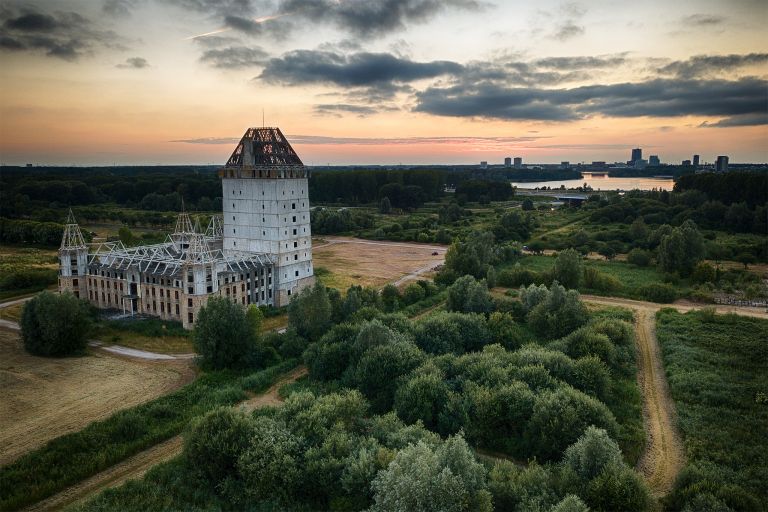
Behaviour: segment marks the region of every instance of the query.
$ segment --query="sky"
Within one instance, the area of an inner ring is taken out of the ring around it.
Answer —
[[[508,155],[532,163],[627,161],[633,146],[672,164],[700,153],[703,162],[713,162],[717,155],[730,155],[730,162],[768,162],[768,2],[761,0],[536,1],[460,0],[142,0],[0,1],[0,163],[7,165],[223,164],[249,126],[279,126],[307,165],[500,163]]]

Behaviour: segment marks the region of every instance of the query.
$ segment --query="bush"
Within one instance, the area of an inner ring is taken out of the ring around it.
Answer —
[[[651,254],[647,251],[639,248],[635,248],[630,251],[627,256],[627,261],[630,263],[640,267],[645,267],[649,265],[651,261]]]
[[[58,294],[45,291],[26,303],[22,311],[20,324],[25,350],[31,354],[43,356],[61,357],[85,352],[87,344],[87,335],[91,327],[91,323],[87,303],[78,299],[70,293]]]
[[[214,296],[209,298],[207,304],[200,310],[193,334],[193,342],[196,350],[200,356],[202,367],[215,369],[234,368],[244,368],[255,364],[256,346],[254,334],[247,319],[245,309],[228,298]]]
[[[673,303],[677,298],[677,293],[675,287],[671,285],[663,283],[650,283],[639,288],[638,292],[641,296],[650,301],[660,303]]]
[[[582,257],[575,249],[566,249],[558,254],[552,272],[553,278],[566,288],[575,289],[579,287],[582,277]]]
[[[601,272],[597,269],[593,267],[586,267],[584,270],[584,276],[583,283],[585,288],[605,292],[615,291],[621,288],[621,282],[615,277]]]
[[[425,298],[426,294],[425,288],[417,283],[410,283],[405,289],[403,293],[403,299],[406,305],[410,305],[415,303]]]

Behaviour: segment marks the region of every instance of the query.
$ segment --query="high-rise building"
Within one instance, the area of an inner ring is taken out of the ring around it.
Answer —
[[[651,155],[649,156],[648,165],[651,166],[659,166],[660,164],[660,160],[658,156],[659,155]]]
[[[517,169],[521,169],[523,160],[521,157],[515,157],[514,160],[514,167]]]
[[[505,157],[504,161],[504,165],[506,168],[510,168],[512,165],[512,161],[511,157]]]
[[[717,156],[715,170],[718,172],[727,172],[728,170],[729,159],[728,156],[720,155],[722,156]]]
[[[640,148],[633,148],[631,154],[631,160],[629,160],[633,163],[637,161],[642,159],[642,149]]]
[[[694,157],[693,158],[692,165],[698,167],[699,165],[700,159],[700,155],[696,154],[692,156]]]
[[[691,166],[692,163],[691,160],[683,160],[682,163],[683,166]]]
[[[480,164],[480,168],[483,169],[487,169],[488,165],[488,162],[486,161],[481,161]]]
[[[562,161],[560,165],[560,169],[569,169],[571,166],[569,161]]]

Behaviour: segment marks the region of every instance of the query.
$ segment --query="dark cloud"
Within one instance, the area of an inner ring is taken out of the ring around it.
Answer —
[[[117,18],[124,18],[129,17],[138,3],[138,0],[106,0],[102,6],[102,11],[108,15]]]
[[[554,57],[539,59],[533,62],[534,66],[542,68],[551,68],[563,70],[578,70],[591,69],[610,68],[624,64],[626,61],[626,54],[616,54],[618,55],[600,56],[583,56],[561,57]]]
[[[253,19],[239,16],[229,15],[224,17],[224,22],[226,26],[233,29],[247,34],[254,35],[261,34],[263,29],[263,25]]]
[[[572,22],[567,22],[558,27],[558,28],[554,34],[555,38],[561,41],[566,41],[573,38],[583,34],[585,32],[585,28],[576,24]]]
[[[134,57],[126,59],[125,63],[118,64],[116,67],[123,69],[143,69],[149,67],[149,63],[145,58],[139,57]]]
[[[264,2],[249,0],[167,0],[172,4],[185,10],[198,12],[212,16],[218,17],[231,16],[251,16],[259,9],[265,7]]]
[[[743,55],[734,54],[726,55],[698,55],[682,61],[674,61],[657,69],[660,74],[669,75],[676,75],[680,77],[689,77],[721,72],[730,72],[743,67],[768,63],[768,53],[751,53]]]
[[[746,114],[725,118],[713,123],[703,122],[699,127],[719,128],[728,127],[751,126],[765,125],[768,124],[768,111],[751,114]]]
[[[445,116],[560,121],[574,120],[596,115],[611,117],[671,117],[693,115],[732,116],[761,113],[765,111],[768,100],[768,81],[752,78],[747,78],[735,81],[715,80],[652,80],[646,82],[587,86],[568,89],[550,89],[510,87],[492,83],[464,84],[446,88],[431,87],[416,94],[417,102],[416,111]]]
[[[710,27],[722,24],[726,21],[726,18],[717,15],[699,14],[695,14],[684,17],[681,21],[684,26],[689,26],[693,25],[699,27]]]
[[[290,13],[314,22],[324,22],[333,24],[358,36],[379,36],[402,29],[411,23],[421,23],[427,21],[440,12],[449,9],[477,10],[483,6],[475,0],[381,0],[377,1],[361,0],[338,1],[334,0],[284,0],[280,3],[278,11],[282,13]]]
[[[384,83],[401,83],[459,73],[463,70],[463,66],[454,62],[446,61],[416,62],[407,59],[399,58],[387,53],[356,53],[347,56],[332,52],[305,50],[297,50],[269,60],[259,78],[267,82],[294,85],[316,83],[325,83],[348,87],[369,86]]]
[[[206,50],[199,60],[214,67],[226,69],[236,69],[245,68],[263,65],[269,56],[268,53],[259,47],[233,46],[231,47]]]
[[[363,117],[377,113],[379,109],[366,105],[344,104],[319,104],[314,107],[315,113],[322,115],[332,115],[341,117],[341,115],[349,113],[356,114],[360,117]]]
[[[18,11],[4,10],[0,12],[0,50],[42,52],[48,56],[73,61],[99,47],[122,48],[121,43],[122,39],[112,31],[100,30],[88,19],[75,12],[59,12],[48,14],[28,9]]]
[[[508,148],[515,145],[526,144],[551,137],[543,136],[506,137],[505,136],[493,137],[460,136],[446,137],[413,137],[391,138],[347,137],[338,137],[315,135],[286,135],[292,144],[305,145],[353,145],[364,146],[387,145],[432,145],[443,144],[452,146],[461,145],[473,145],[497,146],[501,148]],[[241,137],[204,137],[200,138],[173,140],[169,142],[194,144],[213,145],[236,144]],[[615,145],[619,148],[625,148],[627,144]]]

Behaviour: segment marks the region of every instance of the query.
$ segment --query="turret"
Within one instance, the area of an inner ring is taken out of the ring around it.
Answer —
[[[86,298],[87,293],[87,280],[88,250],[82,234],[70,208],[67,218],[59,251],[60,270],[59,275],[59,292],[71,291],[76,297]]]

